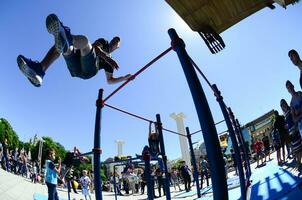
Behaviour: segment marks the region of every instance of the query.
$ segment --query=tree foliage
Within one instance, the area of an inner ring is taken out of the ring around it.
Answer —
[[[107,168],[106,165],[102,164],[101,167],[101,173],[100,171],[101,174],[100,175],[103,182],[107,180],[107,175],[106,177],[107,172]]]
[[[56,153],[56,157],[61,158],[61,160],[63,160],[66,154],[66,150],[65,149],[60,143],[56,142],[50,137],[42,137],[43,143],[42,154],[42,158],[41,163],[43,164],[47,158],[48,156],[48,152],[50,149],[54,149]],[[35,143],[31,151],[32,155],[32,160],[34,161],[38,161],[39,145],[41,144],[38,142]]]
[[[182,160],[177,160],[176,162],[172,164],[172,168],[179,169],[182,165]]]
[[[4,118],[0,118],[0,141],[3,142],[5,137],[6,138],[7,138],[8,143],[8,147],[9,149],[13,149],[19,146],[19,138],[15,131],[13,129],[9,122],[5,119]]]
[[[63,145],[55,141],[50,137],[45,136],[39,139],[36,134],[29,142],[24,142],[20,141],[18,136],[16,132],[15,132],[10,124],[7,119],[1,118],[0,119],[0,142],[3,142],[6,137],[8,141],[8,148],[11,149],[17,148],[21,149],[24,148],[26,152],[31,151],[31,157],[32,161],[34,161],[39,162],[38,158],[39,148],[40,143],[39,140],[42,139],[43,141],[42,156],[41,163],[43,167],[43,165],[48,156],[48,152],[50,149],[54,149],[56,153],[56,157],[62,159],[60,160],[64,160],[65,157],[67,152]],[[82,171],[85,169],[86,170],[92,171],[92,157],[88,157],[89,161],[81,163],[80,165],[74,168],[75,174],[75,175],[80,176]],[[105,165],[101,165],[101,169],[100,174],[103,182],[107,180],[106,173],[107,175],[107,169]]]

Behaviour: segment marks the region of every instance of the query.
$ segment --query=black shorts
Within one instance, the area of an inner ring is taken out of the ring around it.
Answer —
[[[80,50],[77,49],[72,53],[70,55],[64,56],[65,61],[72,77],[78,77],[84,79],[88,79],[92,77],[97,74],[98,70],[96,64],[96,54],[94,50],[92,49],[87,55],[83,56],[81,56]]]

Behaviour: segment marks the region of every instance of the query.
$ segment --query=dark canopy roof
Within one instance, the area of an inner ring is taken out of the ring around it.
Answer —
[[[205,27],[211,27],[215,32],[219,34],[240,21],[258,11],[268,6],[270,6],[275,2],[271,0],[165,0],[178,14],[189,26],[193,31],[200,32],[206,32]],[[297,0],[274,0],[278,3],[284,7],[291,3],[295,3]]]
[[[292,3],[298,2],[300,0],[165,0],[178,14],[189,26],[192,30],[198,32],[212,53],[217,53],[221,51],[225,46],[224,42],[219,34],[247,17],[260,10],[266,7],[273,9],[276,7],[272,3],[277,3],[284,7]]]

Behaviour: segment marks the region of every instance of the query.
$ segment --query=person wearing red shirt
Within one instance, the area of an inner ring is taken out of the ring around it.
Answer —
[[[260,139],[256,139],[258,140],[254,143],[254,149],[256,153],[257,159],[257,167],[259,167],[259,158],[261,158],[261,167],[264,163],[263,162],[263,158],[265,155],[263,151],[264,144],[263,143]]]

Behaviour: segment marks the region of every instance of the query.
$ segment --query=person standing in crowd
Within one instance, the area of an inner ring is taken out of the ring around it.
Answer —
[[[297,124],[295,124],[292,115],[291,110],[287,102],[283,99],[281,99],[280,104],[281,107],[285,117],[286,127],[289,133],[291,142],[292,152],[293,156],[294,156],[297,163],[295,168],[299,168],[301,166],[302,150],[302,141],[301,136],[297,128]]]
[[[21,172],[22,170],[21,174],[23,174],[21,175],[27,177],[27,171],[28,171],[27,167],[27,163],[28,157],[27,159],[27,154],[24,150],[23,153],[21,155],[22,168]]]
[[[233,149],[231,149],[230,152],[231,152],[231,156],[233,164],[233,166],[235,170],[235,176],[239,175],[238,174],[238,171],[236,157],[235,153]]]
[[[145,169],[141,175],[141,179],[140,177],[141,183],[141,194],[144,194],[146,184],[146,180]]]
[[[268,156],[268,161],[269,161],[271,160],[270,155],[271,154],[270,151],[270,144],[269,137],[266,135],[265,135],[262,140],[264,147],[265,158],[265,162],[267,162],[267,158]]]
[[[201,158],[200,162],[201,176],[201,188],[203,188],[203,183],[204,177],[207,183],[207,186],[209,186],[209,182],[208,167],[208,163],[204,157],[205,156],[200,156],[200,160]]]
[[[91,200],[91,196],[89,190],[89,185],[91,184],[91,180],[90,179],[87,175],[87,171],[85,170],[83,170],[82,173],[82,177],[80,178],[80,182],[82,190],[82,194],[84,195],[85,199],[86,200],[87,200],[87,195],[89,198],[89,200]]]
[[[8,143],[7,138],[4,138],[3,142],[2,143],[2,162],[5,167],[6,172],[7,171],[10,171],[9,161],[8,154],[9,154],[8,151]]]
[[[186,192],[189,192],[191,189],[191,181],[190,170],[188,166],[187,166],[185,161],[182,161],[181,165],[182,164],[181,168],[180,166],[180,171],[182,178],[183,178]]]
[[[18,169],[17,173],[20,174],[22,174],[22,155],[24,152],[24,150],[23,149],[19,149],[18,152],[17,161],[18,159]]]
[[[172,168],[172,170],[171,177],[174,188],[176,191],[176,186],[178,186],[179,191],[182,191],[181,187],[180,189],[179,176],[178,171],[174,168]]]
[[[261,167],[264,164],[263,159],[265,155],[264,156],[263,150],[263,146],[264,146],[262,141],[260,139],[256,139],[258,140],[254,143],[254,150],[256,153],[257,162],[257,166],[255,167],[259,167],[259,159],[261,159]]]
[[[279,115],[278,111],[274,111],[275,117],[274,127],[274,131],[279,133],[281,145],[281,153],[280,160],[281,162],[285,162],[286,157],[285,156],[285,144],[288,137],[288,133],[285,127],[285,120],[284,116]],[[289,153],[288,151],[287,153]]]
[[[155,195],[155,185],[157,182],[157,177],[155,173],[155,168],[152,168],[151,171],[151,177],[152,183],[151,181],[152,189],[152,190],[154,198],[158,198],[159,197]]]
[[[281,153],[280,154],[281,150],[281,138],[279,132],[275,129],[273,129],[272,134],[272,136],[273,146],[276,151],[277,161],[279,166],[282,162]]]
[[[55,159],[55,151],[54,149],[50,149],[48,154],[48,158],[46,161],[46,175],[45,180],[48,190],[48,200],[59,200],[59,199],[56,187],[57,186],[58,178],[59,173],[60,175],[61,167],[61,162],[60,157],[58,161],[58,166],[56,167],[54,163]]]
[[[141,182],[141,172],[142,174],[141,170],[138,170],[136,175],[135,190],[136,190],[135,193],[139,193],[140,186]]]
[[[296,92],[293,85],[290,81],[286,81],[286,87],[288,91],[292,96],[292,98],[290,104],[292,115],[294,122],[297,123],[299,132],[302,137],[302,92],[300,91]]]
[[[31,181],[34,183],[36,183],[37,177],[37,169],[36,164],[34,161],[32,164],[32,168]]]
[[[295,66],[297,66],[300,72],[300,76],[299,80],[301,89],[302,89],[302,60],[301,60],[299,55],[297,51],[293,49],[288,52],[288,57],[289,55],[290,59]]]
[[[228,160],[224,153],[226,151],[224,150],[223,149],[222,153],[224,164],[225,171],[226,179],[228,178]]]
[[[0,167],[2,167],[2,161],[3,151],[3,147],[1,141],[0,144]]]
[[[116,172],[115,171],[115,175],[114,177],[112,173],[112,178],[111,176],[113,183],[113,187],[115,187],[115,189],[118,195],[123,196],[123,194],[121,192],[121,181],[118,173]],[[114,186],[114,182],[115,180],[115,184]],[[114,188],[113,189],[114,191]]]
[[[17,174],[18,160],[18,148],[15,148],[12,153],[12,171],[16,174]]]
[[[163,173],[159,167],[157,167],[157,169],[155,171],[155,177],[156,175],[158,186],[157,184],[158,188],[159,197],[161,197],[161,188],[163,188],[164,197],[166,195],[165,192],[164,181],[163,177]]]

